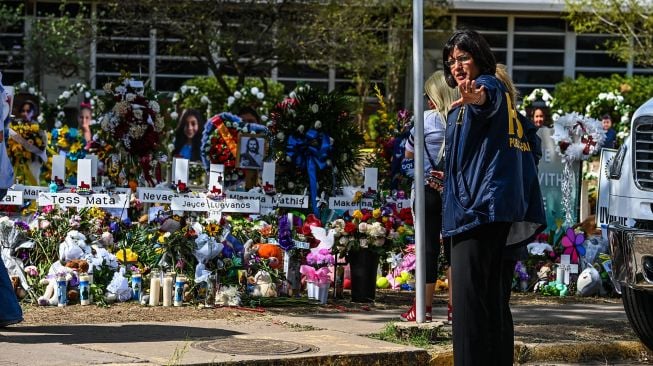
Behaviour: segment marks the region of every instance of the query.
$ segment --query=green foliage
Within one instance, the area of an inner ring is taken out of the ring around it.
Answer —
[[[603,44],[611,55],[623,62],[628,62],[632,59],[638,64],[645,66],[653,65],[653,22],[653,18],[649,16],[653,10],[653,4],[645,0],[629,0],[625,1],[605,0],[566,0],[566,18],[577,33],[599,33],[611,35]]]
[[[22,11],[23,11],[23,4],[19,4],[14,7],[4,3],[0,5],[0,33],[4,33],[20,23]],[[4,48],[1,44],[0,47]]]
[[[26,37],[26,49],[30,51],[24,56],[37,75],[47,72],[52,72],[63,77],[70,77],[74,75],[82,75],[88,65],[88,57],[85,51],[90,43],[92,30],[91,22],[84,17],[85,9],[81,4],[77,15],[73,15],[65,9],[66,1],[60,5],[60,14],[40,14],[33,22],[31,30]]]
[[[562,82],[557,84],[553,93],[556,101],[552,107],[554,111],[560,109],[565,113],[575,111],[581,113],[585,113],[587,105],[597,98],[598,94],[613,91],[620,91],[624,98],[624,103],[633,106],[633,111],[653,96],[653,77],[645,76],[634,76],[630,77],[615,74],[607,78],[588,78],[581,76],[574,80],[570,79],[566,79]],[[619,124],[619,119],[612,117],[617,128]],[[605,110],[601,113],[611,113],[612,111]]]
[[[239,106],[234,104],[232,109],[227,104],[227,98],[232,94],[228,94],[220,86],[217,79],[211,76],[203,76],[188,80],[184,85],[188,87],[196,87],[197,92],[191,92],[181,93],[176,99],[173,95],[173,101],[179,111],[187,108],[191,108],[203,111],[207,109],[207,105],[202,100],[203,95],[209,98],[211,106],[211,115],[227,111],[235,113],[239,112],[233,109]],[[269,79],[253,78],[245,78],[243,87],[249,90],[255,86],[265,94],[264,100],[270,108],[283,98],[284,90],[284,85]],[[230,90],[236,90],[238,82],[237,77],[225,77],[224,79]]]

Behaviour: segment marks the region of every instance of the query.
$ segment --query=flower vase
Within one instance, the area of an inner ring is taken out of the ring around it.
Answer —
[[[327,302],[328,295],[330,284],[326,283],[328,284],[321,284],[317,285],[317,283],[314,288],[317,289],[316,293],[317,297],[315,299],[319,301],[320,304],[326,304]]]
[[[377,268],[379,259],[379,255],[375,252],[368,249],[363,248],[358,250],[353,250],[348,253],[348,260],[350,265],[351,283],[351,302],[372,302],[375,298]]]
[[[307,295],[308,299],[317,299],[316,292],[317,294],[317,284],[313,282],[308,282],[306,283]]]

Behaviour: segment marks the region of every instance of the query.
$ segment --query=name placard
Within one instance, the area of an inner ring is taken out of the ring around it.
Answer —
[[[58,193],[40,192],[38,199],[38,206],[58,205],[62,207],[89,207],[122,208],[129,207],[128,196],[125,194],[118,194],[114,195],[102,194],[81,195],[74,193]]]
[[[341,196],[337,196],[329,198],[329,208],[332,209],[347,210],[368,209],[372,209],[374,208],[372,199],[362,199],[358,202],[353,202],[351,197]]]
[[[8,190],[6,195],[1,201],[0,199],[0,204],[5,205],[22,205],[23,203],[23,193],[22,191],[12,190]]]
[[[42,192],[49,192],[49,187],[35,186],[28,186],[18,185],[18,184],[14,186],[14,190],[17,191],[22,191],[24,200],[25,199],[38,199],[39,193]]]
[[[388,200],[388,203],[395,203],[396,205],[397,210],[400,210],[404,208],[411,208],[411,200],[407,199],[402,199],[400,200]]]
[[[267,195],[260,193],[252,192],[226,191],[227,198],[238,200],[256,200],[260,202],[260,206],[262,210],[273,209],[277,207],[298,208],[308,208],[308,197],[303,195],[279,194],[281,195]]]
[[[214,201],[202,195],[195,197],[174,197],[170,205],[172,210],[187,211],[194,211],[205,212],[209,211],[247,213],[259,213],[260,209],[259,201],[255,200],[237,200],[226,198],[228,199]]]
[[[141,202],[148,203],[165,203],[170,204],[175,197],[191,197],[191,194],[179,194],[172,190],[168,189],[154,188],[138,187],[137,191],[138,197]]]

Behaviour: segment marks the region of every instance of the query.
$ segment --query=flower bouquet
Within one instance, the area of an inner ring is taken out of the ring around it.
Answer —
[[[167,153],[163,151],[162,137],[165,124],[155,92],[132,79],[125,78],[120,84],[108,83],[103,87],[107,97],[105,104],[109,111],[101,119],[101,130],[97,140],[100,146],[111,145],[111,149],[104,161],[105,169],[110,180],[115,184],[122,186],[126,186],[128,182],[138,182],[143,185],[153,186],[162,181],[160,163],[166,161]]]
[[[15,176],[24,178],[22,183],[29,185],[39,185],[40,172],[42,163],[47,161],[46,149],[47,137],[38,124],[29,122],[14,121],[9,124],[9,138],[7,142],[7,151],[14,168]]]

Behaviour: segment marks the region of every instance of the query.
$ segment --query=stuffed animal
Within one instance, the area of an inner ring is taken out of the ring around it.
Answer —
[[[602,280],[600,275],[598,271],[593,267],[589,267],[582,271],[578,278],[577,283],[577,294],[581,296],[592,296],[600,294],[602,289]]]
[[[538,277],[538,281],[535,285],[534,288],[534,292],[539,292],[541,288],[547,285],[549,281],[549,277],[551,273],[551,269],[550,265],[543,265],[539,270],[537,273]]]
[[[59,258],[61,262],[65,263],[71,260],[78,259],[91,252],[91,248],[86,244],[86,237],[81,233],[75,230],[70,230],[67,234],[63,242],[59,246]]]
[[[254,277],[253,289],[251,295],[255,297],[277,297],[276,284],[272,280],[270,274],[266,271],[258,271]]]
[[[240,297],[238,289],[236,286],[223,286],[220,290],[216,296],[215,304],[223,306],[240,306]]]
[[[46,286],[45,292],[37,301],[39,306],[55,306],[59,304],[58,295],[58,290],[56,277],[60,274],[64,275],[66,279],[68,289],[67,294],[67,298],[73,301],[77,300],[79,296],[78,290],[76,288],[79,283],[79,273],[87,272],[89,268],[89,264],[84,260],[73,260],[67,262],[65,266],[58,261],[51,266],[47,276],[39,283]]]
[[[280,267],[282,263],[283,251],[279,245],[275,244],[259,243],[252,246],[252,252],[256,253],[259,257],[269,259],[269,266],[274,269]]]

